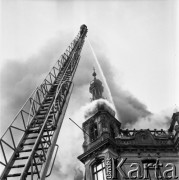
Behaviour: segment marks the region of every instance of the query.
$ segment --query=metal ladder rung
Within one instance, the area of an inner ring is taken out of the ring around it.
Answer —
[[[25,167],[25,164],[21,164],[23,165],[15,165],[10,168],[20,168]]]
[[[50,106],[51,102],[44,102],[40,108],[40,109],[44,109],[43,110],[45,109],[48,110],[49,106]]]
[[[16,177],[21,176],[21,173],[13,173],[15,174],[10,174],[6,176],[8,177]],[[31,172],[28,172],[27,175],[31,175]],[[33,174],[38,174],[38,172],[33,172]]]
[[[16,157],[15,160],[21,160],[28,159],[30,157],[28,156],[24,156],[22,157]],[[33,157],[37,158],[40,156],[36,155]]]
[[[49,103],[53,100],[51,99],[47,99],[42,103],[45,104]]]
[[[52,100],[55,93],[48,93],[47,98],[51,97],[50,98],[52,97]]]
[[[32,127],[28,130],[32,131],[40,131],[41,129],[42,124],[37,125],[39,126]],[[47,125],[50,126],[50,127],[48,127],[44,130],[49,130],[49,129],[51,126],[52,124]]]
[[[34,125],[39,125],[44,123],[44,121],[37,121],[37,123],[36,121]],[[49,120],[46,122],[51,123],[54,121]],[[33,126],[36,127],[38,126]]]
[[[49,106],[51,102],[46,102],[44,101],[42,105],[43,107],[43,105],[47,105],[48,104]]]
[[[30,134],[37,133],[37,135],[40,131],[40,129],[35,129],[37,130],[29,130],[28,133]],[[47,130],[46,128],[44,131],[45,132],[51,131],[55,129],[53,128]]]
[[[24,143],[23,146],[34,145],[36,143],[32,142],[34,143]]]
[[[35,139],[39,136],[33,136],[25,138],[26,140],[31,139]],[[49,135],[45,135],[42,137],[46,137],[53,136],[51,134]]]
[[[25,167],[25,164],[20,164],[22,165],[15,165],[10,168],[21,168]],[[42,163],[35,163],[37,164],[33,163],[33,166],[37,165],[38,166],[44,164]]]
[[[47,99],[43,102],[45,103],[49,102],[48,103],[52,101],[52,99]]]
[[[45,115],[37,115],[36,117],[37,121],[36,122],[39,120],[43,120],[41,119],[45,120]],[[50,116],[49,114],[48,119],[52,119],[54,114],[55,113],[50,113]]]
[[[44,124],[42,123],[37,123],[39,124],[35,124],[31,129],[36,130],[40,129],[40,127]],[[53,124],[52,122],[48,122],[47,124],[47,128],[51,127]]]
[[[17,153],[31,152],[33,150],[31,149],[25,149],[27,150],[22,150]]]
[[[49,103],[47,104],[48,103],[43,103],[45,104],[41,104],[43,105],[39,108],[41,109],[45,110],[43,109],[48,109],[49,105]]]
[[[44,119],[45,117],[45,115],[41,115],[39,114],[34,117],[37,119]]]
[[[36,121],[34,125],[44,124],[43,123],[45,122],[42,120],[38,121]],[[48,119],[47,123],[53,123],[52,119]]]
[[[44,115],[48,112],[45,110],[41,110],[37,113],[37,117],[39,115]]]
[[[35,143],[36,142],[33,142],[29,143],[24,143],[23,146],[34,145]],[[41,141],[41,143],[48,143],[50,141]]]
[[[25,149],[27,150],[23,150],[19,151],[19,153],[30,152],[33,150],[31,149]],[[43,148],[39,148],[35,151],[39,151],[45,149],[49,149],[45,147],[42,149]],[[47,142],[48,142],[48,141],[47,140]]]
[[[19,160],[28,159],[29,156],[25,156],[21,157],[16,157],[15,160]]]

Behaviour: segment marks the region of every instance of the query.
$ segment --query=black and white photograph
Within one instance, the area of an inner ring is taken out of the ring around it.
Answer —
[[[179,180],[179,32],[179,0],[173,0],[1,0],[0,5],[0,119],[0,180],[7,180],[140,180]]]

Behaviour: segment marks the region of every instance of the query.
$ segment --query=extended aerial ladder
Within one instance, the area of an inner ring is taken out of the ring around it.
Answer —
[[[82,49],[86,35],[88,30],[86,25],[82,25],[77,36],[72,42],[65,52],[56,63],[40,86],[38,86],[28,99],[6,131],[0,139],[0,151],[1,159],[0,164],[3,168],[1,176],[1,180],[12,179],[18,179],[22,180],[29,179],[38,179],[42,180],[46,177],[49,165],[51,163],[52,155],[55,149],[56,143],[61,127],[73,86],[72,82],[80,57],[80,53]]]

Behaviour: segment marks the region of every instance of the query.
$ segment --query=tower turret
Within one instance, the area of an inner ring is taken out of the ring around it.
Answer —
[[[93,73],[94,74],[92,74],[94,78],[93,81],[91,81],[89,90],[92,95],[92,101],[95,100],[102,98],[104,97],[102,95],[104,88],[101,81],[98,79],[96,77],[97,73],[96,75],[95,68]]]
[[[103,86],[100,80],[96,79],[96,71],[93,72],[94,80],[90,84],[90,91],[93,101],[90,105],[85,115],[85,122],[83,122],[82,127],[84,134],[84,138],[83,147],[84,153],[77,157],[85,166],[85,180],[102,180],[117,179],[121,180],[128,179],[146,179],[150,180],[155,179],[168,179],[169,176],[173,179],[179,176],[178,172],[174,169],[179,169],[179,164],[178,160],[179,154],[179,111],[173,114],[171,125],[168,132],[162,129],[160,130],[141,129],[139,130],[123,129],[120,122],[115,118],[115,114],[111,109],[106,99],[102,99]],[[165,173],[170,171],[163,168],[168,168],[169,163],[173,167],[173,172],[168,173]],[[137,169],[133,169],[133,164],[136,164]],[[161,166],[160,167],[154,168],[156,164]],[[172,177],[172,173],[177,175]]]
[[[86,109],[85,116],[85,122],[81,125],[84,132],[84,138],[83,147],[84,153],[77,158],[85,165],[85,180],[94,180],[98,179],[99,180],[106,179],[105,161],[105,157],[111,157],[113,152],[110,148],[114,145],[116,137],[120,135],[121,124],[115,117],[115,112],[109,102],[105,99],[104,99],[102,94],[104,89],[101,81],[96,78],[95,68],[93,74],[94,79],[90,84],[89,90],[92,95],[92,101],[90,104],[89,109]]]

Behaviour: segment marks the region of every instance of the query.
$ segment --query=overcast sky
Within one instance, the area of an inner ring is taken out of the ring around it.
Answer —
[[[141,128],[141,117],[147,117],[152,114],[154,120],[158,121],[157,127],[164,128],[167,126],[161,124],[168,124],[169,119],[162,119],[163,115],[170,118],[176,106],[179,106],[179,89],[177,85],[179,75],[177,71],[179,67],[177,45],[177,19],[176,8],[178,7],[175,0],[114,0],[84,1],[66,0],[68,1],[54,0],[1,0],[1,61],[0,65],[1,77],[1,127],[5,129],[35,87],[45,76],[57,59],[64,51],[77,34],[82,23],[88,25],[88,38],[102,67],[118,110],[119,118],[128,127],[132,127],[136,126]],[[72,180],[76,173],[76,179],[80,180],[81,176],[79,168],[84,167],[75,159],[82,151],[83,135],[72,123],[68,121],[68,117],[74,118],[80,125],[84,121],[82,113],[84,107],[89,101],[90,95],[88,91],[93,66],[95,66],[98,74],[101,79],[101,76],[88,43],[86,40],[83,50],[80,63],[75,78],[76,87],[72,95],[60,136],[63,140],[58,139],[58,143],[63,145],[56,161],[55,172],[51,178],[60,177]],[[153,128],[156,124],[145,119],[147,126]],[[76,141],[75,147],[70,145]],[[127,113],[132,115],[125,118]],[[84,72],[88,72],[85,77]]]

